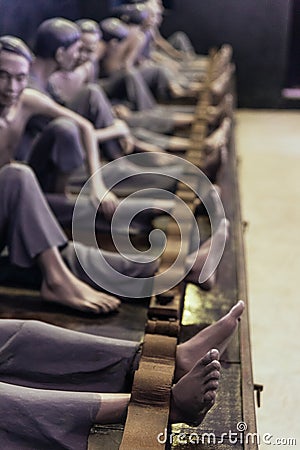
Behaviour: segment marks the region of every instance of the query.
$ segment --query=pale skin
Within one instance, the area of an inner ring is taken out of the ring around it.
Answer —
[[[220,364],[218,360],[222,356],[235,332],[244,309],[244,302],[240,300],[229,312],[218,321],[198,333],[192,338],[184,343],[177,346],[176,359],[176,366],[174,378],[174,384],[171,390],[170,421],[174,423],[183,422],[193,426],[198,426],[215,402],[220,376]],[[124,420],[130,399],[130,394],[99,394],[100,406],[96,419],[96,423],[116,423]]]
[[[74,79],[74,88],[78,83],[78,79],[82,85],[87,81],[86,76],[87,73],[92,73],[93,67],[93,63],[101,58],[103,51],[99,51],[99,46],[102,48],[98,33],[84,32],[81,37],[81,45],[79,49],[79,62],[82,64],[72,71],[71,79]],[[111,130],[121,130],[119,136],[116,133],[114,137],[122,137],[122,129],[123,131],[123,136],[127,135],[127,142],[131,140],[130,150],[135,145],[138,150],[144,152],[164,152],[155,145],[136,139],[130,136],[130,131],[124,122],[129,119],[132,112],[124,105],[116,105],[113,110],[121,120],[119,124],[116,122],[111,128]],[[209,124],[214,124],[221,115],[231,115],[232,107],[232,95],[227,93],[217,106],[209,106],[207,113]],[[169,150],[173,152],[185,150],[189,148],[190,143],[189,139],[177,136],[171,136],[169,140]],[[194,114],[182,113],[172,113],[175,128],[190,125],[194,119]],[[99,130],[99,141],[107,139],[106,134],[111,137],[109,127],[105,130]],[[215,149],[219,143],[219,139],[215,139],[214,135],[207,141],[207,147],[214,146]],[[223,77],[213,83],[212,90],[216,87],[218,91],[223,86],[222,81]],[[63,82],[59,78],[59,72],[56,72],[52,77],[55,85]],[[72,83],[68,80],[68,83],[64,83],[61,90],[65,93]],[[112,54],[112,58],[116,58],[119,62],[123,56],[122,54],[118,55]]]
[[[215,263],[214,258],[207,258],[211,246],[212,240],[212,236],[201,245],[199,249],[189,255],[186,260],[187,264],[194,261],[194,262],[190,271],[185,277],[185,281],[193,283],[199,286],[199,276],[207,260],[208,267],[210,275],[208,279],[200,285],[203,289],[208,290],[212,289],[216,282],[216,278]],[[229,232],[230,222],[226,219],[221,219],[220,223],[215,232],[213,236],[215,246],[216,245],[222,245],[224,238],[223,234],[225,229],[225,237],[226,241]]]
[[[163,9],[161,2],[156,0],[151,0],[147,2],[150,14],[148,18],[141,27],[141,29],[150,29],[152,33],[155,45],[165,51],[165,55],[157,52],[152,52],[150,57],[153,61],[158,62],[169,68],[176,73],[180,66],[178,62],[179,60],[183,59],[182,54],[175,49],[164,39],[163,39],[158,30],[161,20],[161,16]],[[231,56],[229,47],[226,47],[220,51],[221,56],[218,62],[218,69],[215,74],[215,78],[211,84],[210,88],[213,95],[218,99],[219,99],[225,94],[234,68],[229,64]],[[197,95],[199,93],[205,88],[205,83],[201,81],[190,82],[189,89],[185,89],[176,83],[170,83],[170,88],[174,97],[191,96]],[[206,70],[206,60],[203,66],[203,61],[200,60],[200,66],[198,61],[193,61],[194,69]],[[188,55],[184,54],[185,58]]]
[[[23,133],[26,123],[31,116],[35,114],[47,115],[53,117],[65,116],[74,120],[80,128],[83,142],[87,152],[87,157],[91,173],[98,168],[97,148],[92,126],[86,120],[66,109],[59,106],[47,97],[34,90],[26,88],[29,69],[29,62],[22,56],[1,50],[0,58],[0,167],[11,162],[14,156],[15,149]],[[42,298],[49,301],[61,303],[76,309],[96,313],[106,313],[116,310],[120,304],[119,300],[111,296],[97,292],[74,277],[64,264],[57,248],[50,248],[37,257],[37,261],[41,268],[44,276],[41,292]],[[98,200],[105,188],[100,178],[94,185],[94,198]],[[111,198],[103,206],[107,215],[113,214],[116,205],[115,198]]]

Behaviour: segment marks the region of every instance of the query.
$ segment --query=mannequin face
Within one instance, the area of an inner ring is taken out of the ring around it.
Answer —
[[[75,68],[78,62],[79,56],[79,52],[81,45],[81,41],[79,40],[67,48],[61,47],[57,50],[56,56],[56,60],[59,66],[59,70],[71,71]]]
[[[149,14],[147,18],[148,19],[145,19],[143,23],[143,27],[147,29],[150,28],[151,28],[157,25],[156,14],[153,8],[152,7],[148,7],[148,10]]]
[[[0,105],[3,107],[9,107],[17,103],[24,89],[27,85],[30,66],[29,61],[23,56],[7,51],[0,51]]]
[[[82,64],[88,61],[94,61],[97,57],[97,52],[99,41],[99,35],[96,33],[82,33],[81,40],[81,44],[79,52],[79,59],[77,63]]]

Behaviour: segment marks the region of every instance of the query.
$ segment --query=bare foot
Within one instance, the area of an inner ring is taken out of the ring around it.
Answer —
[[[102,313],[106,314],[116,310],[120,306],[120,302],[117,298],[101,292],[98,292],[76,278],[73,274],[70,273],[58,282],[52,282],[51,284],[44,278],[41,289],[41,297],[45,300],[65,305],[78,310],[97,314]]]
[[[196,95],[203,85],[204,84],[200,82],[196,82],[190,83],[190,84],[189,88],[185,88],[181,86],[175,82],[170,82],[170,90],[172,97],[172,98],[193,97]]]
[[[123,120],[126,121],[131,117],[132,113],[130,109],[126,106],[122,104],[118,104],[113,107],[113,110],[115,114],[118,118]]]
[[[241,300],[234,305],[229,312],[215,323],[207,327],[199,332],[189,340],[177,346],[176,359],[176,366],[175,379],[179,379],[191,369],[197,361],[200,358],[207,353],[210,348],[217,348],[221,357],[226,349],[234,333],[237,328],[239,319],[243,312],[245,307],[244,302]]]
[[[215,151],[219,149],[223,146],[227,144],[229,137],[230,130],[231,124],[231,119],[227,117],[225,118],[224,118],[220,126],[208,136],[205,140],[205,148],[206,152],[211,152]]]
[[[214,80],[211,85],[211,91],[213,95],[217,98],[220,98],[225,95],[228,91],[231,79],[233,74],[235,70],[235,68],[234,64],[230,63],[224,70],[219,77]]]
[[[214,240],[214,244],[215,248],[222,245],[224,241],[224,237],[227,241],[229,230],[230,222],[226,218],[221,219],[220,223],[216,231],[213,236],[208,239],[201,245],[199,249],[189,255],[186,260],[187,265],[189,265],[194,261],[195,261],[192,267],[188,273],[185,278],[185,282],[190,282],[199,285],[202,289],[209,290],[213,287],[216,281],[216,273],[215,268],[216,262],[213,257],[207,258],[212,244],[212,239]],[[199,284],[199,278],[202,270],[207,260],[208,267],[208,273],[212,273],[209,277],[205,282]]]
[[[224,145],[214,151],[210,152],[205,156],[203,164],[201,167],[201,169],[206,176],[208,177],[210,181],[215,182],[219,171],[222,166],[226,165],[228,158],[228,146]]]
[[[217,349],[212,349],[192,367],[190,371],[185,375],[173,386],[172,390],[170,419],[172,423],[186,423],[192,426],[197,426],[201,423],[208,411],[213,405],[215,401],[217,388],[219,384],[220,372],[219,353]]]
[[[214,124],[221,117],[225,118],[226,117],[232,117],[233,103],[233,98],[232,94],[227,93],[218,105],[214,106],[212,105],[207,108],[208,118],[208,120],[210,124]]]
[[[210,219],[214,224],[218,225],[220,221],[224,216],[224,210],[221,201],[221,188],[217,184],[213,184],[206,194],[203,199],[203,203],[201,203],[196,209],[195,214],[197,215],[210,214]]]
[[[224,72],[230,63],[232,58],[232,53],[233,53],[231,45],[225,44],[224,43],[215,56],[215,66],[213,70],[213,74],[215,78],[216,78]]]
[[[226,146],[223,146],[213,151],[211,151],[207,154],[204,153],[203,166],[202,164],[201,169],[211,182],[215,182],[218,173],[223,163],[222,154],[222,149]]]

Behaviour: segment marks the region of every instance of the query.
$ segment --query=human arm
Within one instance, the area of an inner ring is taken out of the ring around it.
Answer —
[[[156,46],[157,47],[163,51],[169,56],[177,60],[184,60],[184,53],[176,49],[162,36],[157,28],[156,28],[154,33],[153,34],[154,41]]]
[[[103,196],[107,190],[102,179],[101,171],[99,171],[100,165],[97,139],[96,138],[92,124],[81,116],[68,109],[61,106],[45,95],[40,92],[33,89],[25,89],[22,95],[22,101],[25,114],[29,117],[37,114],[47,116],[52,118],[61,117],[65,117],[71,119],[78,127],[81,136],[83,147],[86,153],[86,161],[90,175],[93,175],[92,180],[91,198],[96,207],[101,203],[101,208],[105,216],[109,219],[112,215],[117,206],[119,200],[110,192],[107,197],[102,200]]]
[[[134,145],[130,129],[129,128],[125,121],[119,119],[115,119],[112,125],[105,128],[99,129],[94,130],[95,135],[99,143],[107,141],[107,140],[116,138],[120,139],[123,148],[126,154],[131,153]]]
[[[105,128],[97,129],[94,130],[94,135],[95,133],[96,138],[99,143],[104,142],[110,139],[119,138],[123,138],[129,135],[130,135],[130,131],[125,121],[119,119],[115,119],[113,124]]]

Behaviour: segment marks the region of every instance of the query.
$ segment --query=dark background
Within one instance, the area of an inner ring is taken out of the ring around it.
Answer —
[[[300,0],[165,0],[167,11],[161,32],[166,36],[177,30],[183,30],[189,35],[198,53],[207,53],[210,48],[226,42],[233,46],[234,54],[233,58],[237,68],[237,81],[239,105],[243,107],[256,107],[277,108],[283,105],[281,91],[283,87],[300,85]],[[74,20],[84,16],[99,20],[108,16],[112,6],[121,2],[120,0],[0,0],[0,34],[14,34],[31,43],[36,29],[40,22],[49,17],[62,16]]]

